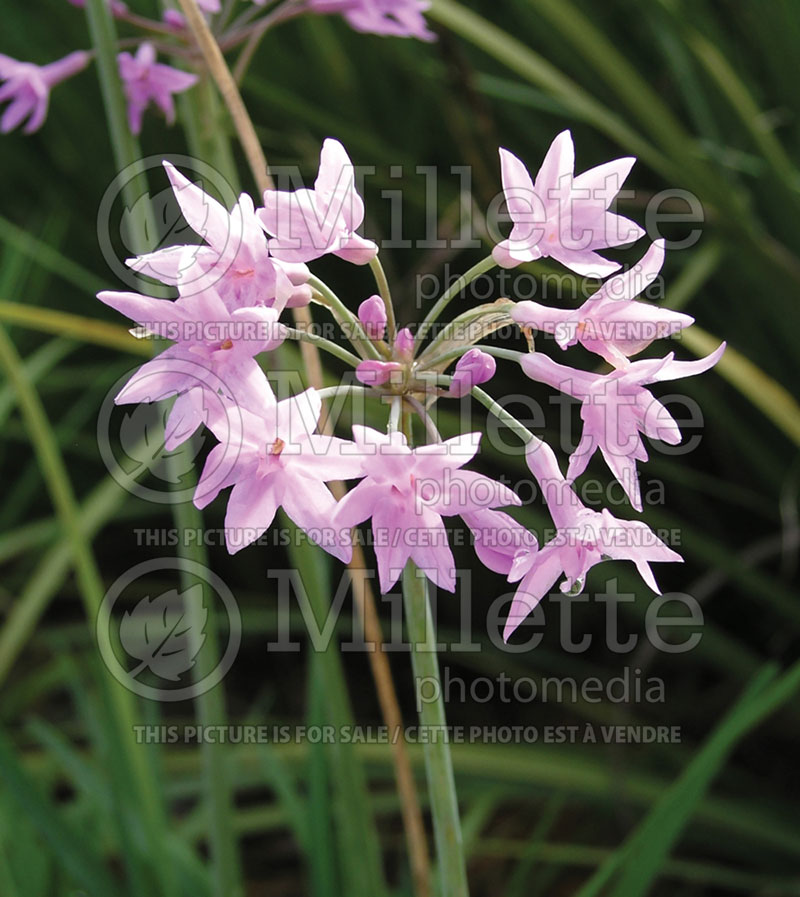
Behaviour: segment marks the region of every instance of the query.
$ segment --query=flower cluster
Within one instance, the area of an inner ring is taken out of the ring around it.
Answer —
[[[119,73],[127,103],[129,128],[137,136],[142,130],[144,112],[151,103],[161,110],[170,125],[175,119],[174,95],[184,92],[197,83],[198,75],[158,61],[153,35],[159,36],[159,47],[162,51],[189,58],[194,50],[185,18],[178,10],[166,9],[160,22],[135,14],[122,0],[107,0],[112,17],[144,35],[135,52],[121,51],[117,57]],[[235,22],[220,37],[220,42],[232,50],[254,37],[259,38],[271,27],[303,14],[341,15],[355,31],[393,37],[412,37],[424,41],[436,40],[436,35],[428,28],[423,14],[430,6],[429,0],[278,0],[277,4],[264,0],[252,0],[256,7],[273,7],[242,28]],[[51,88],[84,69],[91,60],[91,53],[77,50],[62,59],[43,66],[15,60],[0,53],[0,103],[10,102],[0,119],[0,133],[8,133],[24,123],[24,133],[30,134],[39,129],[45,121]],[[198,7],[207,17],[221,13],[221,0],[197,0]],[[74,7],[85,8],[87,0],[68,0]]]
[[[428,332],[455,292],[445,292],[417,329],[398,327],[377,244],[359,234],[365,212],[349,157],[338,140],[325,140],[314,188],[266,192],[258,209],[247,194],[229,211],[166,162],[166,170],[186,222],[205,240],[201,245],[174,246],[129,260],[131,267],[177,289],[176,299],[158,299],[134,293],[102,292],[99,298],[138,324],[137,335],[157,334],[174,343],[138,370],[116,398],[118,404],[176,398],[166,423],[166,446],[174,449],[204,424],[219,442],[208,455],[194,499],[202,508],[230,487],[225,523],[231,553],[261,536],[280,508],[317,543],[340,560],[350,561],[352,527],[371,520],[381,590],[391,589],[410,558],[442,589],[455,590],[455,567],[443,518],[459,516],[473,533],[476,556],[488,568],[519,584],[505,630],[506,639],[560,577],[562,592],[581,590],[588,569],[606,559],[631,559],[650,588],[658,590],[649,563],[681,559],[644,524],[585,507],[571,486],[598,448],[635,508],[641,510],[635,462],[647,460],[641,434],[675,444],[682,438],[676,421],[646,387],[656,382],[699,374],[717,363],[725,347],[698,361],[676,361],[674,355],[630,361],[656,338],[671,335],[692,323],[692,318],[636,299],[658,275],[664,260],[664,243],[654,243],[635,267],[611,277],[577,310],[552,309],[532,302],[504,303],[507,319],[519,323],[529,341],[526,353],[475,345],[485,331],[466,343],[448,324],[431,340]],[[634,160],[615,160],[575,177],[572,138],[566,130],[555,139],[534,181],[518,158],[501,149],[503,185],[514,229],[477,271],[550,257],[579,273],[601,277],[620,268],[599,253],[643,235],[638,226],[608,210]],[[480,432],[442,440],[429,412],[436,400],[473,395],[526,440],[528,465],[538,481],[556,527],[556,536],[539,548],[536,537],[501,508],[521,504],[517,495],[504,484],[466,467],[479,452]],[[497,357],[513,360],[528,376],[582,401],[583,433],[564,477],[552,448],[513,419],[479,387],[494,377]],[[344,386],[277,399],[261,365],[286,339],[309,340],[352,365],[362,386]],[[326,394],[359,390],[389,409],[386,431],[356,424],[350,440],[317,430]],[[371,265],[379,291],[350,310],[306,265],[328,254],[352,264]],[[311,302],[329,307],[355,352],[279,320],[286,309]],[[605,374],[568,367],[533,349],[532,332],[550,334],[561,349],[579,344],[613,367]],[[338,502],[328,483],[356,480],[354,487]],[[412,445],[414,417],[426,428],[424,444]],[[455,361],[452,377],[443,373]]]

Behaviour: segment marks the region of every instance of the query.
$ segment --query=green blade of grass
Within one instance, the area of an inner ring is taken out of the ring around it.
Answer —
[[[76,287],[82,292],[93,294],[107,288],[108,283],[63,254],[52,246],[0,216],[0,241],[12,247],[20,253],[31,258],[41,268],[55,275]]]
[[[133,337],[125,327],[57,310],[4,301],[0,301],[0,320],[10,324],[15,324],[43,332],[71,338],[84,343],[90,343],[134,355],[150,357],[152,353],[152,344],[147,340],[139,340]]]
[[[70,479],[54,433],[35,389],[27,379],[22,361],[4,328],[0,324],[0,362],[16,391],[20,408],[71,555],[89,625],[93,628],[105,592],[89,540],[81,524],[80,510],[74,495]],[[156,868],[161,868],[167,879],[172,877],[166,862],[161,867],[164,821],[160,799],[155,791],[145,759],[133,743],[132,737],[136,714],[131,694],[115,681],[105,683],[115,716],[115,722],[132,778],[137,784],[137,798],[141,801],[142,811],[148,822]]]
[[[788,391],[737,350],[729,346],[714,369],[727,380],[796,444],[800,446],[800,405]],[[682,333],[682,341],[698,358],[715,350],[719,344],[719,339],[694,325]]]
[[[90,851],[86,841],[65,823],[59,809],[48,802],[39,791],[35,783],[19,764],[13,746],[0,733],[0,778],[22,813],[36,828],[49,845],[54,855],[73,881],[85,890],[90,897],[106,897],[118,893],[118,888],[99,857]]]
[[[651,886],[681,833],[693,815],[713,779],[718,774],[736,743],[754,727],[791,697],[800,687],[800,662],[775,681],[774,666],[762,669],[751,681],[738,701],[718,725],[679,778],[663,795],[625,843],[615,851],[580,890],[577,897],[595,897],[616,873],[620,875],[613,892],[613,897],[642,897]]]

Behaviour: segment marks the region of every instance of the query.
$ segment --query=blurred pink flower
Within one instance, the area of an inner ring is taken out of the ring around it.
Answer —
[[[108,4],[114,17],[120,17],[125,16],[128,11],[128,8],[126,4],[120,0],[111,0]],[[83,9],[86,5],[86,0],[68,0],[69,3],[75,7]]]
[[[509,581],[520,581],[505,626],[503,636],[506,641],[563,574],[565,578],[560,587],[561,592],[575,594],[581,590],[588,570],[605,559],[632,560],[648,586],[656,593],[660,592],[650,567],[651,562],[683,561],[680,556],[666,545],[642,522],[617,519],[607,509],[597,512],[585,507],[561,473],[553,451],[546,443],[537,442],[529,450],[527,456],[528,465],[538,481],[557,531],[557,535],[536,552],[523,550],[515,557],[509,576]]]
[[[183,175],[166,160],[164,165],[183,216],[191,228],[207,242],[204,246],[176,246],[163,249],[128,260],[127,264],[137,271],[174,286],[182,279],[184,295],[214,286],[229,309],[262,305],[279,307],[307,305],[311,297],[310,288],[304,284],[310,273],[305,265],[282,263],[270,257],[265,236],[257,220],[252,198],[243,192],[230,214],[220,203]],[[190,270],[179,270],[183,264],[190,264]]]
[[[385,593],[396,583],[408,559],[412,559],[435,584],[450,591],[455,591],[455,566],[442,517],[467,514],[496,506],[522,504],[516,494],[501,483],[475,472],[460,470],[478,451],[480,433],[470,433],[439,443],[410,449],[404,435],[398,432],[387,435],[365,426],[353,426],[354,439],[363,462],[362,474],[365,478],[346,495],[338,505],[334,520],[339,527],[352,527],[371,517],[381,592]]]
[[[427,27],[423,12],[430,8],[430,0],[309,0],[309,10],[321,14],[341,14],[353,29],[360,32],[372,33],[385,36],[412,37],[425,41],[435,41],[437,36]]]
[[[520,363],[525,373],[533,379],[545,383],[581,401],[581,416],[584,423],[582,438],[571,456],[566,479],[571,483],[585,470],[592,455],[599,448],[608,465],[636,509],[642,510],[636,465],[636,460],[647,461],[647,454],[639,434],[675,445],[681,442],[681,433],[678,425],[665,406],[645,388],[645,384],[697,375],[713,367],[724,353],[726,344],[722,343],[714,353],[695,361],[675,361],[673,352],[663,358],[642,360],[630,363],[628,367],[608,374],[600,374],[577,370],[557,363],[542,353],[535,352],[522,356]]]
[[[496,362],[492,356],[476,347],[467,351],[457,362],[449,390],[450,395],[454,397],[461,397],[469,392],[473,387],[489,381],[494,375],[496,371]]]
[[[10,101],[0,120],[0,132],[9,133],[27,119],[27,123],[23,129],[24,133],[31,134],[41,127],[47,115],[50,91],[54,86],[84,69],[90,63],[91,55],[84,51],[76,51],[63,58],[43,66],[17,61],[0,53],[0,81],[4,82],[0,88],[0,103]]]
[[[579,342],[587,349],[599,355],[617,368],[626,367],[629,363],[628,357],[642,351],[655,339],[672,335],[695,322],[692,317],[666,308],[632,300],[654,282],[662,266],[664,258],[664,240],[657,240],[638,263],[623,273],[606,280],[600,288],[577,309],[562,309],[550,308],[531,301],[518,302],[511,311],[511,317],[518,323],[553,335],[562,350]]]
[[[172,9],[167,9],[163,11],[162,20],[166,25],[177,30],[183,30],[186,26],[186,21],[185,17],[180,11]],[[197,0],[199,8],[206,13],[213,14],[220,12],[221,8],[220,0]]]
[[[596,250],[632,242],[644,234],[643,229],[628,219],[608,211],[608,207],[624,182],[635,160],[629,157],[611,161],[574,176],[574,147],[570,132],[566,129],[556,137],[548,150],[534,183],[522,161],[506,149],[500,149],[503,188],[513,228],[509,237],[495,246],[493,256],[497,264],[507,268],[546,257],[552,257],[580,275],[595,277],[605,276],[621,266],[600,256]]]
[[[127,52],[118,53],[118,64],[128,104],[128,120],[132,133],[139,135],[141,130],[143,113],[151,100],[161,109],[169,124],[173,123],[175,116],[173,94],[182,92],[193,86],[198,80],[197,75],[179,70],[170,66],[156,62],[156,51],[152,44],[144,41],[139,47],[135,56]]]
[[[334,517],[336,501],[324,482],[361,476],[361,459],[352,443],[340,438],[317,434],[316,429],[321,409],[321,400],[314,388],[280,402],[265,402],[257,415],[243,410],[242,438],[235,463],[227,471],[224,480],[220,481],[221,458],[229,449],[223,441],[211,451],[197,487],[194,504],[202,508],[215,498],[221,489],[233,484],[225,517],[226,542],[230,553],[234,553],[259,538],[270,525],[278,508],[282,506],[288,516],[318,544],[345,563],[351,559],[352,550],[348,531],[335,528]],[[217,419],[212,414],[208,421],[209,428],[216,433]]]
[[[289,262],[308,262],[330,252],[354,264],[365,264],[377,254],[378,248],[375,243],[359,236],[355,231],[364,220],[364,204],[355,187],[353,166],[342,144],[335,139],[327,138],[322,146],[318,175],[313,189],[303,188],[292,192],[271,190],[264,193],[264,206],[257,214],[265,230],[272,238],[269,242],[271,254],[278,259]]]

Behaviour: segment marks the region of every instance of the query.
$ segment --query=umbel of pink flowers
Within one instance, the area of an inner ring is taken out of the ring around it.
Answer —
[[[516,302],[509,315],[526,330],[551,334],[560,348],[578,344],[612,366],[605,374],[561,365],[541,351],[512,352],[487,346],[465,346],[450,377],[442,373],[461,351],[442,359],[421,333],[395,325],[390,296],[369,295],[354,310],[336,309],[356,353],[342,354],[334,344],[318,343],[352,364],[366,394],[391,407],[385,431],[356,424],[350,440],[317,432],[323,397],[312,389],[278,402],[257,358],[265,360],[287,338],[310,338],[280,322],[287,306],[330,302],[331,289],[311,277],[307,265],[327,254],[361,266],[375,260],[379,246],[359,234],[365,211],[349,157],[338,140],[325,139],[314,187],[265,194],[260,208],[244,193],[230,212],[165,162],[178,204],[203,244],[168,248],[129,260],[130,266],[177,288],[177,299],[160,299],[129,292],[101,292],[98,298],[138,324],[137,335],[158,334],[174,344],[140,368],[117,396],[117,403],[152,402],[176,396],[166,424],[167,446],[173,449],[204,425],[218,438],[199,479],[194,502],[202,508],[230,487],[225,522],[228,549],[234,553],[255,540],[270,526],[279,507],[315,542],[342,561],[351,558],[351,527],[371,520],[381,590],[391,589],[410,558],[442,589],[455,590],[455,569],[444,518],[460,516],[473,533],[477,559],[519,585],[505,628],[506,639],[560,578],[562,591],[579,591],[590,568],[608,558],[633,561],[650,589],[658,588],[649,564],[681,559],[643,523],[584,507],[572,486],[598,448],[637,510],[641,510],[635,463],[647,459],[642,435],[675,443],[681,438],[677,422],[647,388],[655,382],[699,374],[716,364],[725,346],[699,361],[675,361],[672,352],[659,359],[630,360],[659,337],[671,335],[692,323],[693,318],[636,299],[658,274],[664,259],[664,243],[654,243],[635,266],[610,278],[577,310],[556,309],[530,302]],[[548,256],[584,274],[606,274],[621,267],[600,253],[642,233],[638,227],[608,210],[633,161],[617,160],[575,176],[572,137],[567,130],[556,138],[534,180],[520,160],[501,149],[503,184],[514,229],[494,250],[494,260],[507,266]],[[481,433],[472,432],[441,441],[424,405],[473,393],[503,420],[510,420],[479,388],[495,374],[494,353],[519,364],[525,375],[582,400],[583,435],[564,476],[553,449],[517,422],[513,426],[527,443],[527,458],[551,513],[557,534],[544,544],[502,508],[521,504],[516,493],[470,467],[479,450]],[[398,426],[401,409],[418,413],[426,427],[427,444],[413,446]],[[327,484],[334,480],[358,481],[338,503]]]
[[[86,68],[93,54],[76,50],[60,60],[41,66],[0,55],[0,104],[9,103],[0,119],[0,133],[8,133],[24,123],[24,133],[31,134],[40,128],[45,121],[51,88]],[[286,0],[269,11],[270,20],[276,24],[303,14],[340,15],[356,31],[394,37],[412,37],[424,41],[436,40],[436,35],[428,28],[423,13],[431,6],[428,0]],[[134,53],[122,51],[117,58],[120,77],[127,102],[128,121],[132,134],[141,133],[144,112],[152,103],[163,113],[169,125],[175,118],[174,96],[197,84],[198,76],[158,61],[155,46],[145,38]],[[139,29],[148,25],[147,32],[165,32],[163,39],[185,46],[188,33],[184,16],[176,10],[166,10],[160,22],[130,13],[129,6],[120,0],[106,0],[114,17]],[[197,0],[199,8],[209,17],[221,11],[220,0]],[[246,40],[249,33],[260,27],[261,20],[255,19],[249,29],[240,30],[239,41]],[[74,6],[84,9],[87,0],[68,0]],[[252,0],[256,6],[264,6],[267,0]]]

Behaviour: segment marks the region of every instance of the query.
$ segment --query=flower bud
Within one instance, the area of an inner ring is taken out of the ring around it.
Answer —
[[[391,379],[393,373],[397,371],[402,371],[403,366],[396,362],[384,362],[377,360],[365,360],[358,365],[355,372],[356,378],[362,383],[369,386],[381,385],[387,382]]]
[[[368,337],[372,340],[379,340],[383,338],[387,323],[387,318],[385,305],[382,299],[379,295],[372,295],[361,303],[358,309],[358,317],[366,332]]]
[[[395,340],[394,347],[395,355],[405,358],[409,360],[413,357],[414,343],[414,338],[409,328],[405,327],[398,331]]]
[[[451,396],[460,397],[469,392],[473,387],[486,382],[494,376],[496,369],[496,363],[493,357],[477,348],[472,348],[461,357],[456,366],[449,391]]]

